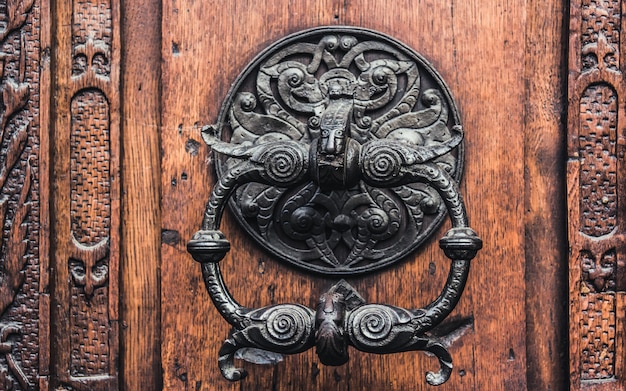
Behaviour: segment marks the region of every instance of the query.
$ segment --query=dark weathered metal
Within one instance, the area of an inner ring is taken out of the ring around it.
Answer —
[[[441,198],[429,183],[404,181],[391,186],[403,165],[394,164],[400,159],[406,164],[429,161],[443,169],[456,182],[461,176],[463,151],[461,143],[463,132],[458,111],[446,85],[429,63],[413,50],[387,36],[369,30],[341,27],[325,27],[298,33],[274,44],[252,61],[234,83],[222,107],[216,124],[205,128],[203,135],[207,143],[227,142],[234,147],[255,147],[280,140],[289,140],[308,146],[311,181],[289,188],[269,184],[247,183],[237,189],[229,203],[239,223],[256,241],[283,261],[314,272],[329,275],[352,275],[380,269],[402,259],[424,242],[443,220],[446,211]],[[241,159],[235,151],[232,156],[220,153],[216,160],[218,174],[223,175]],[[363,167],[372,181],[390,183],[372,187],[359,173]],[[284,155],[277,158],[275,167],[282,167],[292,156]]]
[[[255,348],[283,354],[299,353],[315,346],[322,364],[341,365],[348,361],[348,345],[362,351],[380,354],[422,349],[437,355],[442,369],[426,375],[428,383],[435,385],[445,382],[452,371],[451,357],[443,345],[425,335],[452,311],[459,299],[468,276],[470,262],[483,243],[469,227],[463,203],[457,188],[462,159],[462,129],[454,103],[440,77],[418,54],[388,37],[362,28],[330,27],[305,31],[282,40],[255,59],[234,85],[215,125],[204,129],[205,140],[218,155],[218,180],[207,204],[202,227],[188,244],[188,250],[201,265],[206,286],[217,309],[234,328],[219,353],[219,367],[226,378],[239,381],[246,372],[233,366],[236,351],[243,348]],[[226,288],[218,264],[231,247],[219,228],[222,213],[228,200],[244,228],[278,257],[315,272],[336,275],[348,275],[378,269],[401,258],[426,239],[448,212],[453,227],[439,242],[452,263],[448,279],[440,295],[426,307],[410,310],[382,304],[369,304],[343,279],[322,296],[316,311],[297,304],[279,304],[252,310],[239,305]]]

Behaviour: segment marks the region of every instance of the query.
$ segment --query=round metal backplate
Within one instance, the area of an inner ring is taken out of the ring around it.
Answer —
[[[311,145],[329,139],[328,129],[346,129],[349,134],[340,143],[348,140],[353,149],[370,140],[385,139],[422,147],[444,143],[451,138],[452,130],[461,131],[460,116],[449,90],[440,76],[424,58],[409,47],[386,35],[366,29],[351,27],[321,27],[293,34],[273,44],[256,57],[235,81],[222,107],[214,130],[221,140],[232,144],[253,145],[280,140],[292,140]],[[446,214],[446,209],[436,191],[426,183],[417,183],[388,188],[375,188],[355,178],[344,180],[347,185],[331,187],[318,185],[323,178],[288,189],[253,183],[241,186],[230,200],[230,207],[242,227],[260,244],[283,261],[314,272],[330,275],[352,275],[376,270],[398,261],[421,245],[440,224]],[[462,173],[463,144],[433,161],[458,182]],[[235,162],[235,158],[219,155],[215,161],[219,177]],[[384,172],[385,159],[378,158],[374,169]]]

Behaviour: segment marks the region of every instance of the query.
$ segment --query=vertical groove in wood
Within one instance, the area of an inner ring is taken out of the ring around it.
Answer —
[[[122,144],[123,148],[122,165],[123,190],[122,197],[122,245],[121,286],[123,298],[121,308],[122,325],[121,332],[122,349],[121,356],[121,390],[160,390],[162,386],[161,373],[160,334],[160,269],[161,265],[160,246],[161,231],[160,200],[160,174],[159,141],[161,106],[160,74],[161,64],[161,0],[130,0],[122,2],[122,119]]]
[[[626,208],[620,200],[626,195],[624,157],[626,138],[623,116],[626,91],[624,86],[620,50],[623,2],[619,0],[600,1],[594,0],[579,0],[571,2],[569,45],[568,176],[569,234],[570,254],[569,258],[570,314],[570,370],[571,390],[624,390],[626,386],[626,375],[624,371],[623,331],[624,323],[617,320],[617,312],[622,312],[621,297],[626,289],[623,279],[626,257],[624,242],[624,221]]]
[[[54,89],[62,92],[56,95],[53,148],[54,152],[53,182],[55,187],[52,215],[54,240],[52,308],[53,361],[52,386],[81,387],[97,390],[116,388],[118,383],[119,329],[120,192],[119,64],[120,60],[119,6],[109,0],[76,0],[66,3],[57,2],[55,10],[55,48]]]
[[[39,319],[40,326],[39,345],[39,390],[46,391],[49,387],[50,361],[50,297],[49,276],[51,252],[50,208],[51,148],[50,138],[52,101],[51,78],[51,60],[50,56],[51,46],[52,27],[51,6],[49,0],[41,0],[40,58],[41,62],[40,85],[40,100],[43,106],[40,112],[40,180],[41,191],[40,202],[40,256],[41,262],[39,270],[40,274],[40,282],[39,291],[40,297],[39,310],[40,314]]]
[[[569,369],[566,351],[568,339],[567,288],[567,260],[565,176],[566,136],[565,120],[567,109],[567,53],[566,20],[568,13],[561,1],[529,0],[527,4],[526,43],[524,128],[525,194],[525,241],[526,263],[525,273],[526,285],[525,297],[527,322],[527,338],[526,345],[528,372],[527,371],[528,390],[541,390],[562,391],[567,389]]]
[[[41,2],[34,0],[15,1],[7,0],[0,4],[0,114],[0,389],[26,390],[38,386],[41,366],[46,366],[45,350],[39,351],[39,341],[45,338],[46,322],[45,305],[41,299],[41,268],[45,261],[45,246],[42,247],[41,214],[41,168],[41,142],[40,103],[41,89],[39,68],[41,53],[40,39],[41,19]]]

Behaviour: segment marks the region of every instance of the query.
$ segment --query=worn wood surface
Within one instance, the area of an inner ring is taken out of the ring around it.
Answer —
[[[26,1],[9,1],[1,4],[5,11],[0,26],[0,224],[0,318],[0,389],[36,387],[39,381],[37,375],[47,364],[46,358],[39,359],[39,342],[47,338],[47,323],[40,311],[46,309],[46,302],[42,297],[40,268],[46,266],[45,253],[40,251],[48,245],[41,240],[42,208],[41,159],[46,155],[41,153],[42,138],[39,64],[41,59],[39,32],[41,25],[41,2],[32,0]]]
[[[567,354],[567,261],[565,179],[565,117],[567,109],[566,90],[566,19],[568,12],[561,1],[532,1],[527,4],[525,77],[526,85],[524,113],[525,191],[526,308],[527,320],[527,368],[528,390],[567,390],[569,373]]]
[[[122,131],[123,143],[122,170],[123,185],[122,200],[122,226],[121,305],[121,390],[157,390],[161,388],[160,346],[160,242],[161,238],[160,213],[160,167],[159,140],[160,108],[160,2],[152,0],[138,0],[121,2],[123,16],[121,27],[124,40],[122,47]]]
[[[351,362],[340,368],[321,367],[312,351],[291,357],[276,366],[244,365],[251,375],[240,384],[231,384],[221,378],[216,364],[217,351],[229,329],[213,307],[202,283],[200,268],[185,251],[185,244],[200,225],[202,211],[214,179],[213,165],[200,137],[200,126],[215,121],[217,112],[231,82],[256,53],[283,35],[309,27],[328,24],[342,24],[369,27],[391,35],[413,47],[430,60],[449,85],[461,109],[466,132],[466,167],[462,188],[471,222],[486,244],[474,262],[466,291],[452,318],[474,322],[450,348],[456,365],[450,381],[439,390],[526,390],[525,244],[524,125],[525,90],[526,2],[502,3],[463,2],[445,5],[435,1],[413,2],[368,1],[355,4],[336,1],[315,2],[273,1],[261,7],[251,2],[195,2],[180,0],[163,3],[162,75],[163,85],[161,146],[162,152],[162,348],[164,389],[229,389],[309,389],[313,390],[382,389],[391,390],[426,389],[422,373],[435,367],[434,360],[418,352],[381,356],[351,351]],[[249,307],[273,303],[296,302],[312,307],[332,281],[311,277],[277,262],[245,236],[228,213],[222,226],[234,249],[221,263],[228,285],[235,297]],[[433,239],[421,250],[402,263],[383,272],[349,281],[371,302],[382,302],[408,307],[423,305],[434,298],[443,284],[449,264]],[[445,232],[443,227],[433,237],[438,238]]]

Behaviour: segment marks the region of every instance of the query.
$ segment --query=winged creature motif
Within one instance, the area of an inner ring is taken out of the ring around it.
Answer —
[[[460,175],[459,147],[463,133],[457,117],[449,115],[451,100],[447,91],[437,87],[438,80],[414,57],[380,41],[358,39],[354,36],[328,34],[318,41],[294,43],[285,47],[261,63],[250,72],[253,87],[241,88],[233,92],[230,106],[221,124],[204,133],[205,140],[221,155],[217,168],[224,171],[247,160],[260,148],[276,142],[291,141],[302,143],[315,167],[311,169],[316,185],[305,185],[289,190],[270,185],[250,183],[241,187],[233,198],[237,217],[261,243],[271,243],[269,250],[303,267],[322,273],[354,273],[384,266],[395,260],[389,258],[390,249],[407,248],[403,256],[424,240],[445,212],[440,198],[427,183],[393,183],[402,173],[388,170],[431,162],[453,177]],[[376,189],[364,182],[358,172],[362,165],[373,178],[387,178],[390,182],[386,189]],[[231,134],[227,142],[222,141],[214,133]]]

